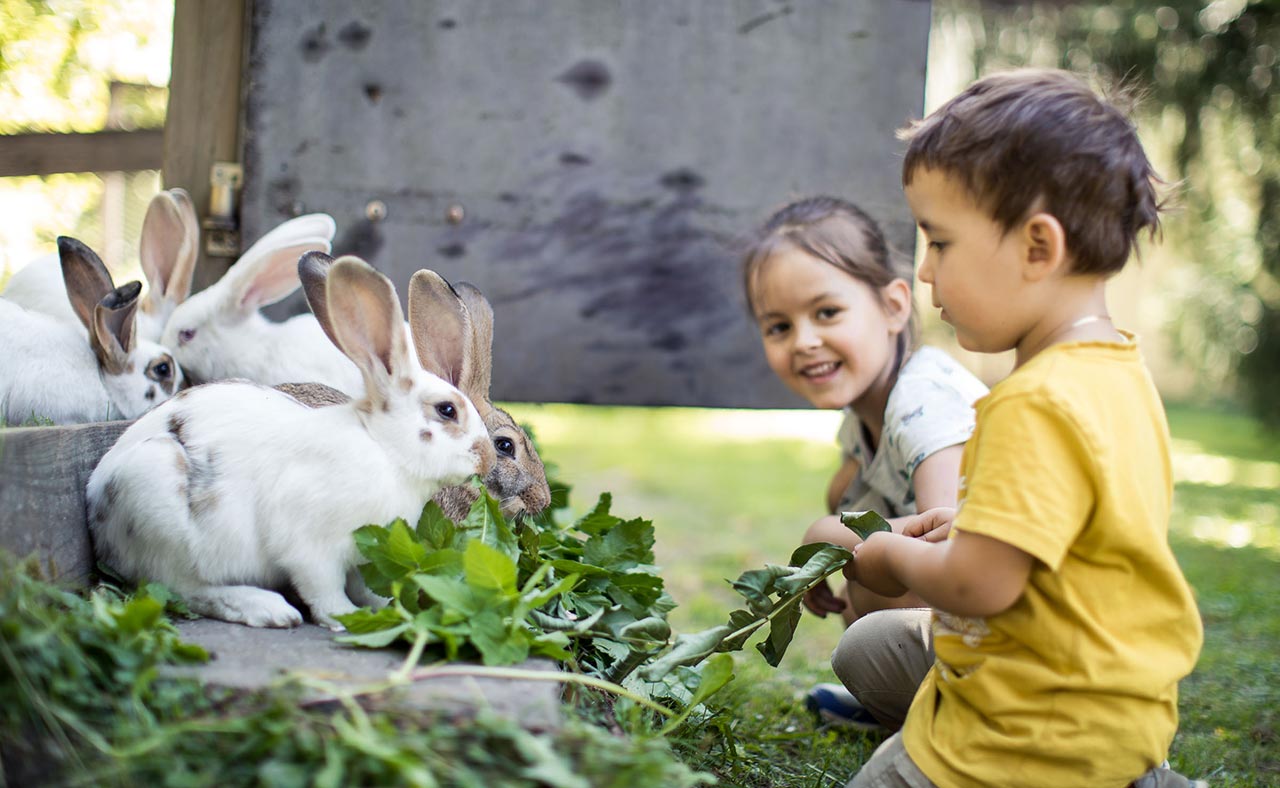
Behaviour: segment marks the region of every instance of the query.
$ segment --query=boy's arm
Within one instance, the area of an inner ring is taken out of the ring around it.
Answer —
[[[1014,604],[1024,592],[1034,559],[1030,554],[993,538],[959,531],[950,540],[934,543],[890,533],[876,533],[855,549],[855,559],[845,566],[846,576],[881,594],[894,597],[911,590],[932,607],[960,616],[985,617],[1002,612]]]

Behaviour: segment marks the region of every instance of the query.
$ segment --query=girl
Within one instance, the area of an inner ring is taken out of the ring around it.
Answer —
[[[900,533],[906,516],[935,507],[955,507],[962,445],[974,429],[973,401],[987,393],[986,386],[944,352],[933,347],[915,347],[911,289],[907,279],[896,271],[880,227],[857,206],[835,197],[819,196],[795,201],[766,220],[744,258],[744,282],[748,305],[759,328],[766,358],[771,368],[787,386],[818,408],[843,409],[845,417],[837,437],[843,460],[827,490],[828,515],[811,524],[802,543],[829,542],[851,549],[862,540],[838,521],[839,511],[875,510]],[[804,603],[817,616],[841,612],[846,627],[867,613],[892,607],[925,607],[916,596],[882,597],[852,582],[837,596],[826,583],[810,592]],[[841,718],[840,701],[853,701],[841,688],[834,700],[821,684],[810,696],[810,704]],[[847,709],[856,718],[861,710]]]

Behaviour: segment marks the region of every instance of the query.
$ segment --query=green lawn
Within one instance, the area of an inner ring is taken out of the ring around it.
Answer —
[[[601,491],[613,492],[615,514],[653,518],[657,534],[656,552],[669,590],[680,606],[670,617],[678,632],[718,625],[739,600],[725,582],[744,570],[786,560],[808,523],[821,514],[825,483],[838,458],[833,440],[837,414],[604,408],[551,405],[511,405],[513,415],[534,428],[545,458],[574,489],[570,500],[578,513],[590,508]],[[1178,478],[1171,541],[1197,594],[1206,628],[1206,643],[1197,670],[1182,686],[1182,725],[1171,758],[1184,773],[1210,778],[1214,786],[1280,785],[1280,491],[1280,436],[1265,434],[1257,423],[1243,416],[1180,405],[1169,410]],[[730,785],[840,786],[872,750],[878,738],[816,729],[798,702],[812,682],[831,680],[827,659],[841,632],[835,621],[806,617],[782,666],[772,670],[751,648],[737,656],[739,678],[728,692],[730,751],[702,742],[686,742],[684,746]]]

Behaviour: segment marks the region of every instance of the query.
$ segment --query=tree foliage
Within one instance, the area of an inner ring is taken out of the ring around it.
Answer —
[[[1254,0],[1164,0],[1074,3],[1042,3],[998,10],[955,1],[940,8],[940,17],[977,19],[974,58],[977,74],[1013,65],[1050,65],[1098,75],[1104,83],[1135,87],[1143,94],[1137,117],[1146,133],[1171,139],[1174,171],[1165,177],[1182,182],[1176,195],[1180,211],[1165,227],[1168,239],[1194,250],[1200,274],[1179,289],[1174,344],[1183,358],[1196,364],[1205,382],[1216,385],[1237,374],[1240,392],[1263,421],[1280,427],[1280,243],[1280,123],[1275,88],[1280,37],[1280,5]]]

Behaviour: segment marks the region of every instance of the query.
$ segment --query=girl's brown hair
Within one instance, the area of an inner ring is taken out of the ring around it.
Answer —
[[[882,289],[896,279],[904,279],[910,284],[910,267],[897,261],[877,222],[852,202],[831,196],[813,196],[789,203],[769,217],[755,234],[744,255],[743,282],[748,307],[754,317],[753,283],[763,264],[775,254],[785,249],[794,248],[831,265],[867,285],[880,299]],[[900,335],[905,343],[898,348],[901,357],[913,344],[917,333],[914,309],[906,330]]]

